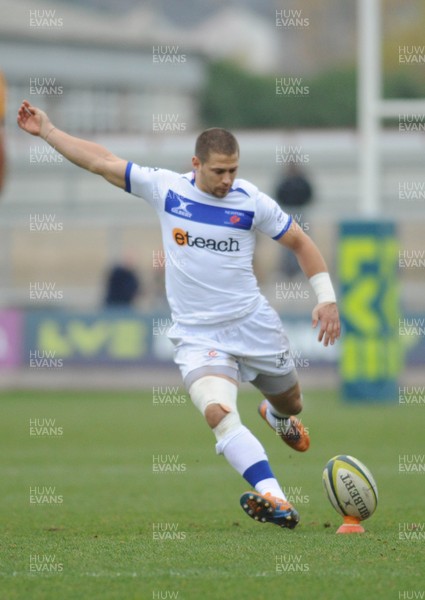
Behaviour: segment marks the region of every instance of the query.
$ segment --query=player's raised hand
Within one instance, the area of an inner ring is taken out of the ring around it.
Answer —
[[[312,325],[315,329],[320,321],[320,329],[318,337],[318,342],[323,342],[324,346],[333,345],[340,336],[340,332],[341,328],[337,304],[333,302],[331,303],[320,303],[315,306],[312,313]]]
[[[19,108],[17,118],[17,122],[20,128],[34,136],[44,137],[52,125],[46,113],[39,109],[31,105],[28,101],[24,100]]]

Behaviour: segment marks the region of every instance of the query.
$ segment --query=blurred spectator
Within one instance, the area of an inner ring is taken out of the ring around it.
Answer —
[[[275,194],[276,200],[283,210],[291,215],[302,228],[305,221],[305,207],[312,202],[313,194],[312,186],[298,165],[294,163],[289,163],[287,171],[282,180],[278,183]],[[289,277],[293,277],[301,272],[298,262],[294,253],[286,250],[283,255],[282,268],[283,273]]]
[[[138,296],[140,296],[143,290],[140,279],[134,267],[134,261],[128,254],[122,262],[122,264],[117,264],[111,267],[107,277],[106,286],[106,293],[104,303],[106,307],[118,307],[131,306],[135,301]]]
[[[5,78],[0,70],[0,194],[4,185],[5,171],[5,165],[6,161],[5,152],[5,127],[6,105],[6,85]]]

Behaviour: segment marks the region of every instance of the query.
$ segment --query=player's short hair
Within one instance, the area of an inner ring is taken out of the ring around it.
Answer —
[[[235,154],[239,154],[239,145],[234,135],[228,130],[220,128],[210,128],[203,131],[197,138],[195,146],[195,155],[203,164],[207,161],[211,152],[222,154],[229,156]]]

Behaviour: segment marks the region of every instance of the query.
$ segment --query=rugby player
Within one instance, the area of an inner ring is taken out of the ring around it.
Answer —
[[[326,346],[334,344],[340,334],[340,324],[335,294],[324,259],[311,238],[269,197],[248,181],[237,178],[239,155],[238,142],[231,132],[220,128],[207,129],[197,137],[191,172],[180,174],[164,169],[139,166],[114,155],[102,146],[70,135],[54,126],[44,112],[24,101],[19,109],[17,123],[24,131],[42,138],[72,163],[104,178],[112,184],[142,198],[155,208],[160,220],[166,261],[166,290],[173,322],[168,334],[175,347],[175,360],[192,401],[201,412],[216,438],[216,449],[253,489],[240,497],[241,506],[250,517],[261,522],[269,522],[292,529],[299,521],[298,513],[288,500],[273,473],[263,446],[241,421],[237,407],[238,384],[249,380],[265,397],[259,407],[259,414],[292,449],[303,452],[308,449],[310,442],[307,431],[296,416],[302,409],[302,394],[288,339],[278,315],[260,292],[252,267],[256,231],[261,231],[295,253],[300,266],[318,297],[312,313],[312,326],[320,325],[318,340]]]

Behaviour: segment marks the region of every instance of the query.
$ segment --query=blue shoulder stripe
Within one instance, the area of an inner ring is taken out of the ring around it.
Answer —
[[[293,221],[292,216],[290,216],[284,228],[280,231],[278,235],[277,235],[272,238],[273,240],[277,240],[279,239],[287,232]]]
[[[240,187],[236,188],[232,188],[231,187],[230,192],[234,192],[236,191],[242,193],[247,196],[250,197],[250,196],[246,190]]]
[[[131,187],[130,174],[133,164],[132,162],[128,162],[126,167],[125,176],[125,191],[128,191],[126,192],[131,193]]]

